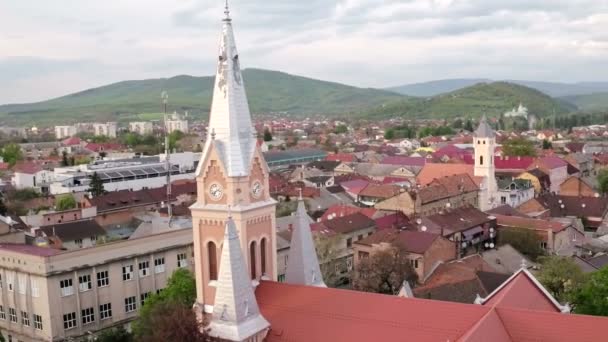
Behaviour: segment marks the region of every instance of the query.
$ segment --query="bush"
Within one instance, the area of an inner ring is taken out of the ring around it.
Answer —
[[[533,230],[521,228],[514,229],[501,229],[498,235],[498,241],[499,245],[509,244],[514,248],[531,259],[532,261],[536,261],[538,257],[544,255],[545,251],[541,247],[541,240],[538,234]]]

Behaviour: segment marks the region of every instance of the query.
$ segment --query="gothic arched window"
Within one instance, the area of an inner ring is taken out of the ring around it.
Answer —
[[[255,279],[256,277],[256,243],[254,240],[250,245],[250,260],[251,275],[251,279]]]
[[[266,274],[266,238],[262,238],[260,242],[261,260],[261,274],[264,275]]]
[[[483,156],[480,156],[480,160],[479,158],[480,162],[480,165],[483,165]]]
[[[207,245],[208,258],[209,274],[209,279],[212,280],[216,280],[218,279],[217,256],[217,251],[215,243],[210,241]]]

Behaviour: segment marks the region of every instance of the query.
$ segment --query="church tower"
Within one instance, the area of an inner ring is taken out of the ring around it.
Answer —
[[[479,206],[480,210],[487,210],[491,209],[497,205],[496,200],[498,189],[495,176],[494,154],[495,152],[495,133],[488,123],[484,114],[481,120],[479,126],[475,132],[473,137],[475,160],[474,175],[477,177],[484,177],[480,187]]]
[[[196,173],[197,191],[197,201],[191,208],[193,223],[193,232],[197,301],[195,308],[198,313],[217,313],[214,307],[217,292],[226,293],[217,289],[221,282],[220,276],[225,272],[218,267],[226,262],[220,259],[226,246],[224,240],[228,221],[236,234],[230,233],[231,242],[240,244],[242,258],[245,264],[249,286],[255,286],[261,278],[275,280],[277,275],[275,220],[275,202],[269,195],[269,171],[260,149],[257,145],[256,133],[253,127],[232,28],[232,22],[226,5],[219,46],[217,70],[214,87],[207,138]],[[229,278],[237,275],[225,275]]]

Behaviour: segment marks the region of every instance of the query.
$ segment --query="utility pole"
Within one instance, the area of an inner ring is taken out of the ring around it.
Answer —
[[[171,171],[170,156],[169,135],[169,131],[167,113],[168,95],[166,91],[161,92],[161,98],[163,103],[164,111],[165,138],[165,162],[167,174],[166,176],[167,188],[167,196],[166,201],[168,210],[169,224],[170,224],[172,218],[171,189]]]

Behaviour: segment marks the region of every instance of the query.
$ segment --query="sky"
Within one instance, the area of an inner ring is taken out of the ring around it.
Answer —
[[[567,82],[590,81],[608,81],[608,0],[230,0],[230,8],[242,67],[262,68],[365,87],[384,87],[449,78],[481,78],[534,80]],[[201,76],[214,74],[224,0],[0,0],[0,104],[37,101],[124,80],[169,77],[181,74]]]

